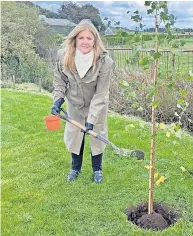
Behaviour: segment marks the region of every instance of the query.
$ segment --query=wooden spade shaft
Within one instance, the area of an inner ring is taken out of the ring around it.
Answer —
[[[106,144],[110,146],[115,150],[115,154],[118,155],[134,157],[134,156],[138,158],[136,159],[144,159],[144,152],[143,152],[139,150],[135,150],[121,149],[119,148],[111,142],[99,134],[93,131],[94,130],[90,130],[86,132],[87,134],[91,135],[97,139],[100,140]],[[61,110],[64,114],[65,115],[62,115],[58,113],[55,112],[55,115],[59,117],[64,120],[65,120],[79,128],[84,131],[86,131],[86,127],[82,125],[78,122],[70,118],[67,113],[62,107]]]

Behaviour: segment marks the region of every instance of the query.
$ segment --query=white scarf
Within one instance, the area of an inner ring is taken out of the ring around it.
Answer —
[[[75,63],[77,71],[81,79],[82,78],[83,78],[92,65],[94,56],[94,52],[93,50],[90,52],[86,54],[82,54],[78,49],[76,49],[75,56]]]

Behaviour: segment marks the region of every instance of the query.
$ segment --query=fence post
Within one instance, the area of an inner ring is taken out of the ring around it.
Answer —
[[[41,94],[41,87],[42,83],[41,82],[41,78],[39,78],[39,91]]]
[[[175,78],[176,74],[176,70],[175,59],[175,53],[173,53],[172,56],[172,78]]]
[[[173,53],[172,58],[172,66],[174,69],[175,65],[175,53]]]
[[[15,75],[12,76],[13,86],[14,91],[15,89]]]

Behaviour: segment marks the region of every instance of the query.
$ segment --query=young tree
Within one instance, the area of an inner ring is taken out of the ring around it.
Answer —
[[[146,10],[148,15],[152,14],[154,17],[154,31],[155,35],[154,44],[155,42],[154,48],[151,52],[150,55],[143,58],[139,60],[139,64],[142,68],[147,69],[151,66],[153,69],[153,76],[150,88],[149,94],[151,97],[151,130],[150,137],[151,135],[150,155],[149,178],[149,186],[148,209],[148,214],[153,214],[154,186],[155,165],[156,143],[157,130],[156,117],[156,112],[159,105],[161,101],[159,101],[157,96],[159,91],[159,87],[163,82],[164,78],[162,73],[160,73],[159,60],[161,58],[161,54],[159,50],[159,28],[161,24],[164,24],[167,35],[168,45],[171,45],[172,49],[176,50],[180,44],[178,45],[175,38],[172,34],[172,28],[174,24],[176,19],[173,15],[168,12],[167,1],[146,1],[144,5],[150,8]],[[143,28],[142,21],[142,16],[140,16],[139,11],[135,11],[131,18],[131,19],[139,24],[139,28]],[[186,105],[184,98],[186,92],[184,89],[180,92],[182,99],[178,99],[178,107],[183,109],[182,104]],[[171,81],[167,84],[167,88],[172,88],[175,83],[175,67],[171,74]],[[180,129],[181,124],[178,122],[173,125],[172,129],[176,132]],[[137,50],[136,54],[139,58],[139,53]],[[128,87],[127,83],[124,84]],[[181,115],[177,114],[179,117]]]

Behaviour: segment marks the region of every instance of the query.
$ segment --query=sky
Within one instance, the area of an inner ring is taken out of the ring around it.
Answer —
[[[138,9],[143,18],[143,22],[142,23],[148,27],[154,27],[154,21],[153,16],[147,15],[147,8],[144,4],[144,1],[111,1],[107,0],[105,1],[72,1],[81,5],[89,3],[98,8],[100,13],[101,19],[107,17],[116,21],[121,21],[121,26],[130,29],[136,29],[137,24],[131,20],[127,12],[128,11],[134,12]],[[177,28],[193,28],[193,1],[168,1],[169,14],[170,13],[177,17],[176,22],[174,26]],[[57,13],[57,11],[62,3],[66,1],[34,1],[32,2],[42,7]]]

